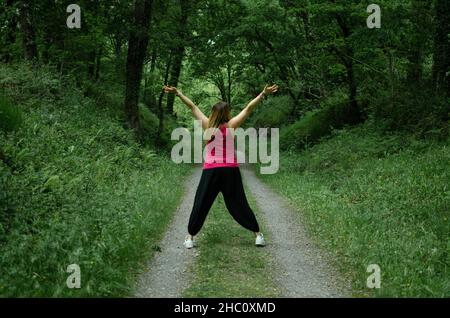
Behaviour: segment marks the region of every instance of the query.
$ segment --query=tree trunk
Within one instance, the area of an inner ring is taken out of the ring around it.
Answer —
[[[123,40],[119,34],[115,34],[111,39],[111,42],[113,46],[114,53],[115,59],[115,69],[116,75],[122,78],[123,74],[122,54]]]
[[[156,145],[158,146],[162,146],[163,142],[162,141],[162,136],[164,129],[164,110],[162,102],[163,104],[164,91],[161,91],[158,102],[158,116],[159,122],[156,139]],[[166,65],[166,66],[164,82],[165,85],[167,85],[171,63],[171,57],[170,55]]]
[[[178,48],[174,51],[174,62],[171,70],[171,74],[169,82],[169,86],[173,86],[176,87],[178,86],[179,78],[181,74],[182,63],[184,52],[184,46],[182,49]],[[175,98],[176,97],[172,94],[171,93],[168,97],[167,102],[167,110],[168,114],[173,114],[173,109]]]
[[[23,42],[23,46],[25,55],[25,58],[33,62],[38,60],[38,53],[36,41],[36,33],[33,25],[32,18],[30,11],[30,4],[26,1],[20,1],[20,7],[19,18],[22,31]]]
[[[408,60],[407,79],[409,83],[421,83],[422,79],[423,71],[424,49],[429,35],[429,14],[431,7],[431,2],[420,0],[412,0],[412,7],[411,16],[415,18],[411,21],[413,25],[412,28],[410,38],[411,39],[407,55]]]
[[[408,55],[408,60],[407,81],[411,84],[416,83],[416,84],[421,82],[423,73],[422,67],[423,57],[423,48],[421,47],[417,47],[415,51],[411,51]]]
[[[354,124],[359,123],[362,119],[361,113],[359,107],[357,100],[357,86],[354,69],[354,54],[353,50],[348,42],[348,39],[351,35],[351,31],[344,18],[337,14],[336,20],[342,32],[344,40],[344,50],[343,52],[338,49],[335,50],[343,63],[346,69],[346,76],[349,92],[349,105],[350,107],[348,116],[348,120],[349,124]]]
[[[446,0],[437,0],[435,10],[435,20],[436,26],[434,45],[434,54],[433,77],[434,85],[437,91],[443,91],[445,94],[450,95],[450,40],[449,36],[450,32],[450,1]]]
[[[355,124],[360,122],[361,120],[361,116],[359,106],[357,100],[357,86],[355,78],[354,67],[354,65],[353,60],[350,59],[347,64],[346,66],[347,72],[347,78],[349,87],[350,101],[349,100],[350,106],[350,116],[349,121],[351,124]],[[350,54],[354,55],[353,54],[352,50],[349,50]]]
[[[227,102],[227,94],[224,80],[222,76],[222,73],[220,69],[218,69],[217,68],[216,73],[212,73],[212,75],[211,79],[214,84],[219,90],[221,96],[221,100],[225,102]]]
[[[139,140],[141,139],[141,134],[139,120],[139,114],[138,105],[140,84],[142,77],[143,63],[145,58],[149,37],[148,31],[150,23],[152,11],[152,0],[135,0],[133,28],[130,32],[129,39],[127,61],[126,87],[124,107],[126,118],[126,122],[129,128],[134,130]]]
[[[9,18],[6,27],[5,45],[2,54],[2,59],[5,63],[9,63],[12,59],[12,55],[10,47],[14,43],[16,39],[17,19],[16,15],[13,11],[12,7],[15,1],[16,0],[6,0],[6,13]]]
[[[394,62],[394,57],[390,48],[386,48],[385,50],[385,54],[387,55],[389,70],[389,76],[390,96],[390,112],[394,111],[395,103],[395,83]]]
[[[50,50],[52,46],[53,42],[53,38],[51,36],[50,31],[49,33],[46,29],[44,32],[45,32],[43,38],[43,44],[44,42],[43,48],[41,52],[41,61],[45,64],[49,63],[50,61]]]
[[[153,73],[155,71],[157,58],[157,51],[155,47],[152,51],[151,61],[150,66],[151,64],[150,69],[150,73]]]
[[[95,76],[96,57],[96,50],[94,49],[88,53],[88,78],[91,80],[93,80]]]
[[[169,86],[174,86],[175,88],[178,84],[182,66],[185,50],[185,41],[187,40],[188,34],[187,30],[188,24],[188,13],[189,7],[188,0],[179,0],[180,5],[181,15],[179,23],[178,39],[178,43],[177,47],[173,50],[173,54],[174,58],[169,81]],[[173,108],[175,97],[173,94],[169,94],[167,102],[167,110],[169,114],[173,114]]]
[[[232,81],[232,66],[229,62],[227,65],[227,78],[228,82],[227,93],[227,102],[230,107],[231,107],[231,99]]]
[[[95,81],[98,81],[100,76],[101,60],[102,55],[103,51],[102,47],[100,47],[96,55],[96,59],[95,74]]]

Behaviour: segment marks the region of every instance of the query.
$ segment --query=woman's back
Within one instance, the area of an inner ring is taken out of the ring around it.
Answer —
[[[224,167],[238,167],[234,143],[234,134],[233,129],[229,128],[228,123],[225,123],[220,125],[214,134],[205,147],[205,152],[206,152],[204,165],[203,168],[206,169],[210,169]]]

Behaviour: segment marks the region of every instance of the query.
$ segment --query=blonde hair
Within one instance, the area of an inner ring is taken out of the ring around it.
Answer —
[[[214,131],[210,131],[211,136],[210,134],[207,139],[213,140],[217,131],[217,130],[222,124],[227,123],[231,118],[231,114],[229,105],[225,102],[221,101],[213,106],[211,112],[211,114],[209,118],[208,129]]]
[[[225,102],[221,101],[213,106],[209,120],[208,128],[217,128],[224,123],[227,123],[231,118],[230,109],[229,105]]]

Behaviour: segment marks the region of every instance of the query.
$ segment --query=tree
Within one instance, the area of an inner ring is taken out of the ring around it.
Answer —
[[[221,99],[231,105],[233,104],[233,91],[238,75],[243,73],[245,67],[248,67],[244,63],[247,52],[244,46],[240,26],[243,26],[242,18],[246,11],[245,7],[241,2],[219,1],[204,1],[199,3],[195,20],[193,22],[193,28],[192,33],[196,35],[192,39],[192,48],[188,56],[193,77],[200,78],[217,87]]]
[[[2,8],[2,12],[5,17],[5,30],[4,47],[1,53],[1,58],[5,63],[9,63],[13,57],[12,49],[11,47],[14,43],[16,39],[17,21],[17,16],[15,12],[15,7],[17,2],[14,0],[7,0],[5,4]]]
[[[407,79],[409,83],[421,83],[423,72],[423,63],[425,51],[428,44],[429,33],[431,20],[430,14],[431,6],[431,2],[424,0],[412,0],[412,7],[410,16],[415,18],[411,20],[412,27],[408,39],[409,37],[408,59],[409,61],[407,73]]]
[[[175,46],[172,53],[173,61],[170,74],[169,85],[174,87],[178,86],[179,79],[181,74],[182,64],[185,52],[185,47],[189,36],[188,25],[188,21],[189,11],[192,5],[188,3],[193,1],[190,0],[179,0],[180,13],[179,24],[177,32],[177,38]],[[169,114],[173,114],[173,108],[175,96],[173,94],[169,94],[167,101],[167,110]]]
[[[127,42],[127,28],[123,26],[128,24],[126,22],[131,20],[130,14],[132,10],[130,10],[130,3],[119,0],[115,0],[113,1],[109,1],[114,7],[114,9],[109,9],[107,16],[108,17],[106,25],[106,36],[108,37],[111,44],[115,60],[114,62],[115,74],[118,79],[123,79],[125,71],[125,67],[123,55],[123,49]]]
[[[19,19],[22,32],[23,46],[26,59],[34,62],[38,60],[38,52],[36,40],[36,33],[34,27],[30,6],[30,3],[26,1],[20,1],[19,10],[20,11],[19,15]]]
[[[434,86],[436,90],[445,92],[448,95],[450,95],[450,2],[446,0],[437,0],[435,10],[435,25],[434,54],[433,77]]]
[[[126,83],[125,100],[125,112],[127,125],[130,129],[134,129],[139,140],[141,137],[140,132],[138,104],[140,84],[142,77],[143,64],[146,54],[149,37],[149,28],[151,19],[152,7],[152,0],[135,0],[134,7],[134,16],[133,27],[130,31],[128,46]]]
[[[343,39],[343,45],[340,49],[337,45],[334,49],[337,55],[342,62],[346,69],[346,76],[348,85],[349,97],[350,110],[351,118],[349,118],[349,123],[355,124],[361,122],[361,115],[357,99],[357,84],[355,76],[354,65],[354,53],[353,49],[349,43],[349,39],[352,33],[351,29],[350,24],[345,17],[338,13],[335,18],[340,29],[342,33]]]

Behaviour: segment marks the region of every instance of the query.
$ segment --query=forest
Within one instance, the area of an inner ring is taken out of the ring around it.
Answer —
[[[331,254],[340,273],[351,281],[352,297],[450,297],[450,161],[449,138],[450,106],[450,2],[446,0],[377,0],[374,8],[373,1],[315,0],[103,0],[51,1],[1,0],[0,11],[0,297],[34,297],[129,296],[143,264],[161,250],[159,244],[184,194],[181,186],[195,166],[174,164],[170,159],[172,131],[179,126],[193,130],[192,112],[173,94],[163,94],[163,85],[176,87],[192,99],[206,115],[217,101],[226,101],[235,115],[268,84],[279,84],[280,90],[257,107],[245,127],[280,128],[280,170],[274,175],[257,175],[260,180],[296,207],[315,244]],[[185,295],[194,297],[225,296],[280,296],[260,286],[266,279],[262,266],[252,279],[253,289],[246,283],[227,294],[228,278],[205,267]],[[67,265],[75,263],[83,269],[81,289],[67,289]],[[367,265],[377,263],[382,268],[382,288],[367,289]],[[250,257],[265,257],[251,253],[238,262],[241,271],[246,272],[253,266]],[[198,262],[221,264],[217,254],[200,254]],[[206,272],[217,276],[216,283],[202,276]],[[215,215],[210,224],[222,224],[221,216]]]

